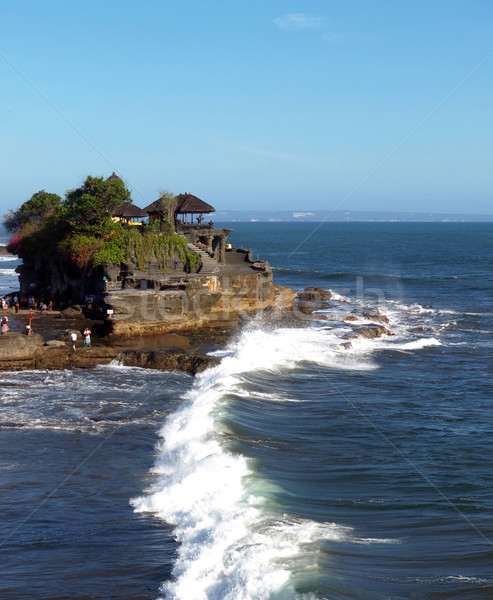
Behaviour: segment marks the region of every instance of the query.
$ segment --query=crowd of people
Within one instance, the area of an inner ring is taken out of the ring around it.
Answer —
[[[4,313],[0,320],[0,325],[1,329],[0,331],[1,335],[5,335],[9,331],[10,327],[10,322],[9,317]],[[27,335],[32,335],[33,333],[32,327],[32,323],[34,316],[31,310],[29,317],[29,323],[25,327],[24,333]]]
[[[38,310],[43,313],[54,310],[55,306],[53,300],[48,300],[43,297],[39,298],[35,298],[34,296],[29,296],[20,297],[15,294],[13,295],[9,294],[1,299],[1,309],[5,311],[11,309],[13,313],[17,313],[19,309]]]
[[[24,333],[27,335],[33,335],[33,330],[32,323],[34,318],[33,311],[38,310],[42,314],[55,309],[54,304],[52,300],[46,301],[43,297],[38,299],[33,296],[20,298],[15,294],[8,295],[0,299],[0,303],[2,311],[6,311],[11,309],[14,314],[18,313],[19,309],[26,309],[30,311],[29,316],[29,323],[25,326]],[[3,314],[0,318],[0,334],[4,335],[9,332],[11,324],[7,314]],[[82,333],[84,347],[91,347],[91,331],[87,326]],[[70,336],[72,350],[75,351],[78,337],[76,331],[71,331]]]
[[[4,314],[0,319],[0,335],[4,335],[7,334],[10,328],[10,321],[8,316]],[[87,326],[82,333],[84,347],[91,347],[91,330]],[[72,351],[76,351],[78,336],[76,331],[72,330],[70,333],[70,338]],[[29,323],[25,327],[24,333],[27,335],[33,335],[32,323],[34,314],[30,313]]]

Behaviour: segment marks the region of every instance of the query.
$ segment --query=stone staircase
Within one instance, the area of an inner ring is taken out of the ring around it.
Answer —
[[[207,251],[200,248],[188,240],[188,249],[192,252],[201,256],[201,266],[198,272],[201,275],[211,275],[216,273],[219,271],[219,267],[217,261],[211,257]]]
[[[118,291],[122,289],[122,282],[120,281],[106,281],[105,284],[105,292],[107,292]]]

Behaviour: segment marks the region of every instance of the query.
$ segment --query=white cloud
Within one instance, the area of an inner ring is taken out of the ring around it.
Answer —
[[[290,13],[274,19],[274,23],[280,28],[282,29],[294,31],[310,29],[319,29],[323,28],[327,25],[327,21],[326,17],[303,13]]]

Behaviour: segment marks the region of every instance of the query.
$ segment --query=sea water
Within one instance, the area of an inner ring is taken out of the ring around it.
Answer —
[[[19,290],[18,276],[15,269],[22,263],[17,256],[0,253],[0,297],[1,297]],[[0,247],[5,247],[8,243],[10,236],[6,230],[0,225]]]
[[[444,598],[485,599],[493,597],[492,550],[493,469],[492,358],[493,224],[329,223],[325,224],[235,223],[231,241],[272,262],[276,283],[300,290],[311,285],[333,290],[333,298],[305,326],[281,328],[259,318],[250,319],[227,346],[216,353],[222,362],[193,379],[186,375],[112,366],[85,371],[1,373],[0,440],[2,598],[159,598],[191,600]],[[390,319],[386,327],[395,335],[375,339],[353,338],[351,325],[368,323],[375,307]]]

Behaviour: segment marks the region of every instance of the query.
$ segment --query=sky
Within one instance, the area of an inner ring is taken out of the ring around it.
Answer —
[[[2,3],[0,10],[0,215],[19,206],[39,189],[61,194],[80,185],[88,174],[107,177],[115,170],[131,190],[134,203],[143,207],[155,200],[163,189],[176,193],[191,192],[219,210],[301,210],[396,211],[493,214],[493,3],[489,0],[384,1],[380,0],[143,0],[87,0],[83,2],[20,0]]]

